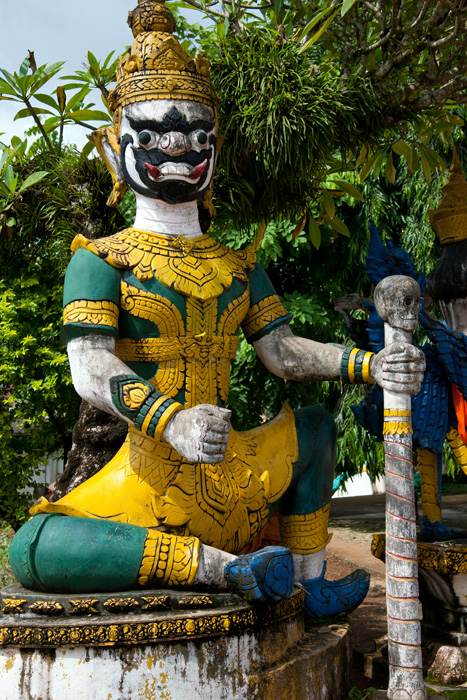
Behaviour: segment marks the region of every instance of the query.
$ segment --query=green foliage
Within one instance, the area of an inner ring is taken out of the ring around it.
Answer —
[[[78,124],[90,129],[95,129],[84,120],[110,123],[111,119],[106,99],[107,95],[106,86],[108,82],[114,79],[116,62],[110,62],[113,54],[109,54],[101,66],[92,53],[88,51],[89,68],[87,72],[79,71],[74,78],[75,82],[65,86],[61,85],[55,90],[56,95],[37,92],[58,73],[64,64],[60,62],[38,68],[31,66],[29,57],[24,60],[18,73],[11,74],[5,70],[0,69],[4,79],[0,78],[0,100],[8,100],[26,105],[16,113],[15,120],[23,118],[32,117],[38,130],[45,142],[47,149],[52,153],[60,154],[63,142],[64,127],[68,124]],[[104,97],[105,112],[93,109],[94,103],[85,104],[84,100],[89,94],[92,87],[98,87],[105,92]],[[59,135],[56,143],[49,135],[57,129]],[[71,96],[67,96],[66,90],[78,88],[78,92]],[[27,74],[30,68],[33,74]]]
[[[0,588],[15,582],[15,579],[9,565],[8,550],[13,533],[11,529],[3,523],[0,522]]]
[[[256,31],[240,40],[230,33],[212,62],[212,77],[217,91],[223,98],[220,110],[220,131],[226,140],[221,151],[219,167],[214,188],[216,200],[230,199],[229,217],[235,204],[236,222],[243,225],[269,218],[301,215],[311,202],[321,194],[321,183],[329,166],[330,157],[337,153],[344,160],[349,150],[377,135],[383,126],[383,116],[376,104],[376,96],[369,82],[356,77],[343,84],[334,70],[312,72],[315,67],[309,53],[301,54],[299,43],[292,41],[277,44],[267,33]],[[324,198],[333,199],[325,190]],[[243,195],[248,183],[247,197]],[[241,182],[241,189],[234,185]]]
[[[364,690],[359,690],[355,685],[350,691],[347,700],[370,700],[374,692],[376,692],[376,688],[370,687]]]
[[[75,234],[82,233],[92,238],[110,234],[124,226],[124,219],[117,211],[108,209],[105,205],[107,194],[111,187],[111,180],[101,160],[89,160],[68,147],[60,157],[47,151],[33,153],[20,159],[16,155],[15,166],[21,182],[26,182],[31,173],[46,169],[48,174],[22,193],[21,201],[15,203],[16,226],[10,234],[0,231],[0,262],[2,273],[0,280],[0,385],[2,392],[0,403],[0,430],[3,450],[0,465],[0,517],[16,528],[25,518],[33,496],[24,488],[36,482],[39,468],[49,455],[66,450],[70,445],[71,431],[77,416],[79,399],[72,385],[65,349],[60,342],[63,278],[70,255],[69,245]]]
[[[434,23],[433,31],[424,32],[424,20],[417,21],[418,1],[406,1],[400,26],[416,25],[417,32],[405,35],[403,43],[389,20],[391,3],[381,5],[383,32],[370,3],[290,0],[263,9],[250,2],[238,6],[226,1],[225,10],[194,2],[214,19],[215,26],[191,25],[180,17],[183,49],[202,48],[211,60],[214,84],[221,97],[221,131],[227,138],[221,153],[214,191],[218,214],[211,231],[223,242],[237,248],[252,241],[252,223],[270,220],[258,259],[267,270],[286,307],[294,313],[293,332],[323,342],[347,342],[340,320],[333,310],[333,301],[352,291],[369,297],[372,289],[364,273],[364,258],[368,248],[367,220],[372,215],[384,237],[406,246],[422,269],[429,270],[440,251],[426,219],[427,209],[436,206],[446,161],[446,138],[460,130],[460,116],[448,112],[457,93],[429,102],[451,69],[464,75],[464,51],[451,52],[452,10],[443,9],[443,24]],[[93,129],[91,122],[108,122],[107,97],[117,63],[112,53],[101,62],[88,51],[86,69],[63,78],[56,92],[47,91],[49,82],[63,65],[42,66],[30,75],[28,59],[16,74],[1,71],[0,98],[20,103],[19,119],[30,115],[41,138],[30,150],[17,138],[2,161],[0,184],[0,384],[3,394],[0,404],[0,432],[4,449],[0,470],[0,516],[17,526],[25,516],[30,497],[25,493],[45,456],[67,445],[79,402],[71,385],[63,348],[59,344],[62,281],[71,239],[78,233],[99,238],[133,223],[134,197],[128,193],[116,212],[104,207],[112,183],[100,160],[85,157],[63,146],[65,126],[74,122]],[[338,448],[339,470],[352,472],[365,464],[372,475],[382,464],[381,449],[357,427],[348,407],[362,396],[362,388],[341,389],[336,382],[309,383],[285,382],[265,370],[250,345],[242,338],[232,370],[230,402],[236,428],[246,429],[277,413],[285,399],[297,407],[325,401],[340,427]],[[92,88],[101,91],[104,111],[87,101]],[[444,37],[449,40],[444,49],[430,48],[427,43]],[[433,9],[426,3],[428,20]]]
[[[8,235],[12,235],[12,231],[16,223],[14,215],[22,199],[21,195],[27,189],[36,184],[48,174],[47,171],[36,171],[27,176],[25,180],[21,181],[13,168],[12,164],[15,158],[24,157],[27,143],[16,139],[16,143],[12,148],[4,147],[0,159],[0,234],[4,226]]]

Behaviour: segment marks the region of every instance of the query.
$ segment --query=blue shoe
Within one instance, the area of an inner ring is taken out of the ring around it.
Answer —
[[[439,542],[448,540],[461,539],[467,538],[467,532],[446,526],[444,523],[437,521],[430,521],[425,515],[422,522],[422,528],[417,536],[418,541],[423,542]]]
[[[355,571],[346,577],[336,581],[325,581],[326,565],[325,561],[320,577],[300,582],[306,591],[304,613],[306,619],[313,619],[325,617],[332,617],[344,612],[349,614],[360,605],[368,593],[370,578],[370,574],[361,569]]]
[[[227,582],[232,589],[250,602],[265,602],[272,601],[276,602],[288,597],[292,594],[294,587],[294,570],[292,554],[289,549],[277,546],[270,546],[250,554],[240,555],[225,567]]]

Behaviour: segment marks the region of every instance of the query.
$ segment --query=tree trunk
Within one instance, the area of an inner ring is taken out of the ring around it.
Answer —
[[[78,420],[73,429],[72,436],[73,443],[67,459],[64,472],[58,476],[50,499],[53,503],[99,471],[108,463],[122,445],[127,433],[128,427],[125,422],[98,409],[83,400],[81,404]]]

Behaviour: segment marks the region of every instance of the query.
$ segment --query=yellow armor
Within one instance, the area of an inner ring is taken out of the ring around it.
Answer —
[[[81,323],[85,334],[86,324],[95,327],[107,320],[110,329],[115,328],[120,310],[154,325],[154,337],[118,339],[116,346],[116,355],[126,363],[150,362],[158,366],[150,382],[165,395],[173,399],[183,392],[185,409],[204,403],[216,405],[227,400],[230,366],[238,345],[238,328],[242,323],[247,337],[288,315],[276,295],[267,294],[257,302],[251,298],[248,274],[254,267],[254,252],[250,250],[235,252],[204,236],[190,241],[169,239],[130,229],[109,238],[91,242],[81,237],[75,240],[73,250],[84,248],[102,258],[114,269],[131,270],[138,281],[146,284],[144,288],[121,278],[118,309],[113,302],[99,303],[92,300],[74,300],[65,305],[64,323]],[[115,457],[97,474],[54,504],[41,499],[31,511],[110,519],[181,535],[191,535],[212,546],[235,553],[241,551],[263,528],[269,518],[269,506],[282,496],[291,482],[293,463],[299,458],[293,411],[286,405],[281,413],[270,423],[242,434],[232,430],[225,461],[216,465],[187,463],[163,438],[152,439],[131,426],[125,443]],[[179,307],[164,294],[148,290],[148,281],[153,279],[184,297],[185,321]],[[226,300],[221,298],[230,288],[234,279],[242,283],[241,291]]]

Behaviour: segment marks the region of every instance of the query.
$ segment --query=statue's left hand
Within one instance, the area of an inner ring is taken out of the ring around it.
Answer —
[[[400,342],[396,342],[386,347],[371,359],[370,368],[370,375],[382,388],[389,391],[407,394],[415,394],[419,392],[425,369],[425,357],[422,351],[413,345]]]
[[[194,463],[204,463],[215,464],[224,461],[231,426],[230,424],[231,410],[208,404],[202,404],[191,408],[177,412],[171,419],[164,430],[163,437],[186,461]]]

